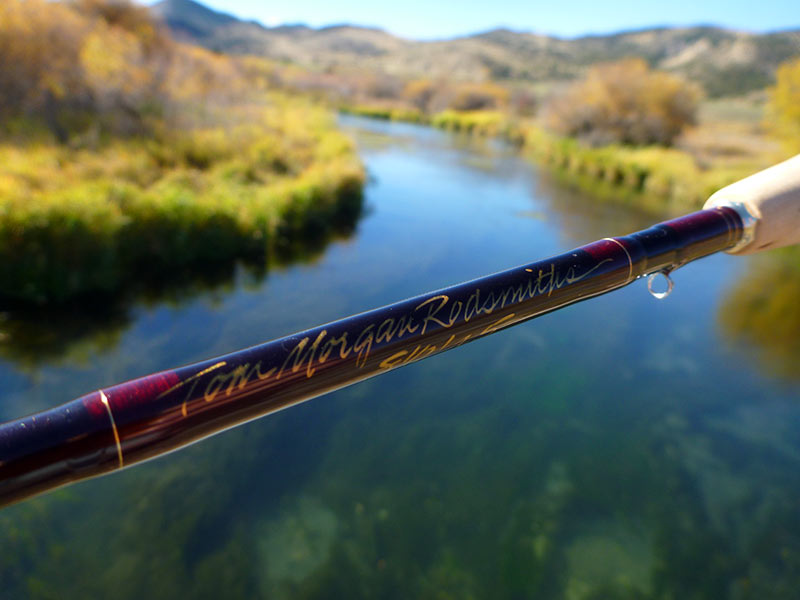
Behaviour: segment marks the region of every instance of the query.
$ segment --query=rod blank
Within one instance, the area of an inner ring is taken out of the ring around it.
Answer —
[[[559,308],[623,287],[641,276],[658,271],[671,270],[698,258],[736,246],[743,234],[743,222],[734,208],[723,207],[700,211],[624,237],[607,238],[554,257],[439,290],[234,353],[99,390],[52,409],[0,425],[0,505],[12,503],[59,486],[123,468],[182,447],[236,425],[463,344]]]

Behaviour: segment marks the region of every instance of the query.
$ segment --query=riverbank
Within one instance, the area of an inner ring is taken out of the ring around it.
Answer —
[[[572,185],[605,201],[634,204],[638,207],[659,212],[678,213],[700,209],[708,197],[720,188],[760,170],[784,158],[778,149],[763,143],[748,148],[752,131],[744,132],[738,123],[724,123],[702,124],[687,135],[677,147],[608,145],[594,148],[576,139],[551,133],[533,119],[515,119],[499,111],[463,111],[447,110],[430,116],[412,109],[359,105],[340,108],[341,112],[376,118],[425,124],[450,131],[475,135],[501,137],[520,147],[522,152],[532,160],[549,168],[567,185]],[[758,123],[748,123],[747,129],[758,129]],[[725,131],[723,142],[719,132],[720,128]]]
[[[227,110],[225,119],[212,120],[213,125],[184,131],[165,130],[143,139],[84,140],[67,147],[44,140],[11,140],[0,144],[0,286],[4,302],[18,304],[58,304],[88,294],[113,294],[129,281],[155,274],[162,278],[182,269],[244,258],[267,263],[272,255],[313,245],[339,227],[352,227],[361,211],[364,172],[351,141],[337,130],[331,112],[296,98],[274,96],[264,103]]]
[[[634,204],[641,208],[678,213],[700,209],[707,198],[717,190],[768,165],[766,160],[763,165],[747,163],[726,167],[719,165],[701,169],[692,155],[682,149],[653,146],[645,147],[627,147],[619,145],[592,147],[583,144],[576,139],[553,135],[537,125],[528,124],[521,135],[524,149],[528,156],[552,169],[565,180],[600,198]]]
[[[340,112],[353,115],[379,119],[414,123],[432,126],[441,129],[457,133],[465,133],[483,136],[503,136],[512,139],[521,131],[514,121],[500,111],[479,110],[469,111],[458,111],[449,109],[429,115],[413,108],[403,108],[373,105],[346,105],[338,107]]]

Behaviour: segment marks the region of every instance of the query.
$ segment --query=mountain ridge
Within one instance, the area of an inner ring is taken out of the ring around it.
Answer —
[[[443,78],[474,81],[510,81],[542,82],[573,79],[582,75],[591,64],[635,56],[643,58],[654,67],[665,69],[701,83],[711,96],[733,95],[761,89],[773,81],[775,68],[783,61],[800,55],[800,30],[787,30],[762,34],[738,31],[707,24],[688,27],[661,26],[571,38],[564,38],[502,27],[459,37],[428,41],[408,40],[378,28],[345,23],[318,28],[298,24],[269,27],[211,9],[193,0],[163,0],[151,8],[179,38],[219,52],[238,54],[253,54],[318,70],[333,71],[363,70],[405,78]]]

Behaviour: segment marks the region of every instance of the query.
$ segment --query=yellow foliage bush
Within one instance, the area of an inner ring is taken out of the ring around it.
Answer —
[[[39,119],[61,143],[91,128],[107,130],[113,133],[141,134],[168,121],[170,126],[183,127],[218,121],[220,109],[231,104],[240,104],[248,94],[263,92],[268,83],[264,74],[269,66],[257,59],[231,58],[196,47],[175,43],[144,7],[127,0],[77,0],[69,2],[49,2],[45,0],[3,0],[0,5],[0,130],[13,118],[32,117]]]
[[[430,80],[426,79],[420,79],[408,82],[405,86],[402,93],[403,98],[409,102],[417,109],[424,112],[428,110],[429,104],[437,92],[437,84]]]
[[[496,110],[504,109],[508,104],[510,93],[505,87],[489,82],[481,83],[462,83],[455,86],[448,104],[448,108],[459,111]]]
[[[790,152],[800,152],[800,58],[783,64],[777,69],[775,86],[769,89],[769,95],[768,110],[771,117],[770,121],[771,127],[776,134],[785,141]]]
[[[551,101],[547,107],[545,121],[548,127],[560,134],[578,137],[594,145],[617,143],[643,145],[651,144],[670,145],[685,127],[695,122],[697,106],[701,93],[698,87],[666,72],[651,71],[645,62],[639,59],[628,59],[617,62],[599,65],[590,69],[584,80],[571,86],[563,95]]]
[[[17,107],[36,108],[41,109],[48,94],[56,98],[79,94],[84,91],[79,57],[82,40],[88,30],[88,23],[67,5],[60,3],[51,3],[44,0],[4,0],[0,6],[0,112],[7,113]]]

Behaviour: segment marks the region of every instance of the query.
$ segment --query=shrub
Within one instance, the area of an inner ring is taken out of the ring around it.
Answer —
[[[776,85],[769,89],[768,111],[770,116],[770,125],[774,132],[785,141],[792,152],[800,151],[800,58],[783,64],[778,68],[776,76]]]
[[[403,98],[409,102],[417,109],[424,112],[428,110],[431,101],[437,92],[437,85],[432,81],[424,79],[410,81],[406,84],[403,91]]]
[[[52,2],[45,0],[3,0],[0,4],[0,126],[6,129],[9,123],[22,118],[37,120],[62,144],[90,129],[128,135],[152,132],[156,121],[168,119],[182,127],[196,126],[199,116],[206,125],[213,109],[241,102],[244,96],[265,89],[264,66],[252,60],[239,60],[173,41],[162,26],[153,20],[148,9],[129,0],[74,0],[67,2]]]
[[[449,103],[449,108],[461,111],[490,110],[498,110],[504,108],[508,104],[509,92],[504,88],[495,84],[489,83],[466,83],[458,85],[455,89],[453,96]]]
[[[629,59],[596,66],[590,69],[585,79],[569,88],[563,95],[550,102],[545,120],[549,127],[559,133],[584,139],[593,145],[616,143],[643,145],[648,144],[670,145],[686,126],[694,124],[700,92],[696,86],[670,74],[650,70],[645,62],[639,59]]]
[[[0,104],[0,119],[34,115],[44,122],[59,142],[65,142],[78,130],[84,129],[93,117],[104,116],[105,124],[128,133],[141,131],[146,114],[155,105],[161,102],[164,66],[172,59],[172,43],[144,8],[126,0],[77,0],[73,2],[48,2],[44,0],[4,0],[0,5]]]

